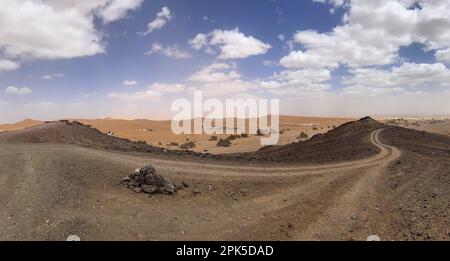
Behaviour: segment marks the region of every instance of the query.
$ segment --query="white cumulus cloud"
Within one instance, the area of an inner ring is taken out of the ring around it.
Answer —
[[[132,93],[118,93],[114,92],[109,94],[108,97],[113,98],[115,98],[122,101],[133,102],[140,102],[155,101],[159,101],[161,97],[161,93],[156,91],[150,90],[143,90],[145,91],[140,91]]]
[[[193,37],[195,38],[189,40],[188,42],[191,46],[192,48],[196,50],[200,50],[200,49],[208,44],[208,37],[206,34],[200,33]]]
[[[221,59],[239,59],[251,56],[265,54],[272,46],[252,36],[248,36],[240,32],[238,28],[233,29],[235,30],[223,30],[217,29],[207,34],[198,34],[192,39],[188,41],[191,47],[198,50],[205,48],[205,51],[211,53],[214,46],[220,50],[218,58]]]
[[[48,80],[52,80],[52,79],[64,77],[64,74],[56,73],[58,74],[49,74],[41,76],[41,79]]]
[[[169,8],[165,6],[165,7],[162,8],[161,11],[156,14],[156,18],[147,25],[147,31],[142,34],[146,35],[149,34],[156,30],[158,30],[165,26],[173,17],[173,16]]]
[[[406,63],[392,68],[388,70],[369,68],[359,68],[350,70],[351,76],[348,77],[342,82],[348,86],[343,91],[344,93],[357,94],[382,94],[392,92],[397,92],[411,90],[417,91],[417,88],[444,87],[450,87],[450,70],[443,63],[429,64]]]
[[[122,83],[123,85],[128,86],[137,85],[138,83],[137,81],[133,80],[124,80]]]
[[[0,17],[0,57],[8,57],[14,63],[16,68],[19,62],[24,59],[60,59],[89,56],[105,52],[105,44],[101,33],[95,26],[95,17],[99,17],[104,22],[110,22],[122,18],[127,11],[138,8],[141,1],[131,0],[97,0],[87,1],[65,0],[50,0],[46,1],[36,0],[21,1],[13,0],[1,0]]]
[[[173,59],[185,59],[193,57],[187,52],[180,49],[176,45],[170,46],[164,46],[160,43],[153,43],[150,51],[146,52],[146,54],[153,54],[158,53],[162,54],[167,57]]]
[[[243,94],[248,90],[254,87],[253,83],[241,79],[241,76],[237,70],[235,63],[213,63],[202,68],[198,71],[191,75],[188,80],[195,83],[193,88],[202,91],[204,95],[209,96],[220,96],[239,95]]]
[[[9,71],[18,69],[21,66],[17,63],[9,60],[1,60],[0,58],[0,72],[5,71]]]
[[[133,10],[137,8],[142,4],[143,0],[116,0],[114,1],[109,1],[106,6],[99,11],[99,16],[103,19],[104,23],[108,23],[125,17],[125,16],[129,10]]]
[[[195,73],[188,79],[192,81],[203,82],[214,83],[219,82],[230,81],[235,80],[240,78],[240,74],[234,69],[235,65],[230,64],[226,63],[214,63],[204,67],[200,70]]]
[[[448,64],[450,64],[450,49],[446,49],[444,50],[440,50],[436,51],[435,56],[435,57],[438,62],[442,62]]]
[[[182,92],[186,90],[186,86],[182,84],[174,84],[158,83],[154,83],[146,87],[149,89],[158,92],[177,93],[178,93]]]
[[[389,0],[383,1],[379,0],[371,1],[353,0],[351,1],[319,1],[328,2],[348,9],[343,18],[343,24],[336,26],[331,32],[321,33],[311,30],[297,32],[294,37],[294,41],[302,46],[303,50],[294,51],[281,59],[280,63],[286,67],[291,68],[325,67],[334,68],[340,65],[354,67],[378,65],[388,65],[399,61],[399,51],[400,47],[408,46],[413,43],[423,44],[427,50],[444,50],[450,48],[450,1],[425,1]],[[437,55],[441,60],[444,56],[442,52]]]
[[[31,94],[33,90],[27,87],[21,87],[9,86],[5,89],[5,93],[12,94],[20,95],[24,95]]]
[[[257,85],[266,90],[270,93],[280,95],[292,95],[310,97],[317,94],[323,94],[331,88],[328,82],[331,78],[330,70],[324,69],[301,69],[299,70],[286,70],[274,73],[272,76],[267,79],[256,81]]]

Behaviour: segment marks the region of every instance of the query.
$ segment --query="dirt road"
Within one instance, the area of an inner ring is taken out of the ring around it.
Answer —
[[[376,220],[369,214],[387,202],[379,202],[375,189],[379,178],[385,174],[387,164],[399,157],[401,153],[397,148],[381,143],[378,137],[383,130],[375,130],[371,136],[372,143],[380,149],[380,153],[372,157],[357,161],[319,166],[260,167],[256,166],[237,166],[221,164],[206,164],[196,161],[154,158],[146,156],[104,151],[68,145],[46,144],[1,144],[0,161],[2,168],[0,175],[0,240],[64,240],[68,235],[75,234],[86,240],[188,240],[192,239],[241,240],[264,239],[288,240],[309,239],[366,239],[368,235],[384,233],[376,228],[387,220]],[[136,168],[151,163],[158,172],[176,181],[186,181],[191,185],[174,196],[160,195],[150,197],[132,192],[116,182]]]

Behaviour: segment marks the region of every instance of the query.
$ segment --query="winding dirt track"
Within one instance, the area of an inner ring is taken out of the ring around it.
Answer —
[[[365,240],[369,234],[378,234],[379,223],[387,222],[372,214],[383,204],[390,204],[380,201],[376,189],[379,180],[386,172],[386,166],[402,154],[398,149],[380,142],[379,138],[382,128],[371,133],[371,142],[381,150],[379,154],[363,160],[329,165],[272,167],[242,166],[214,164],[203,164],[197,161],[151,158],[144,156],[98,150],[68,145],[42,144],[0,144],[0,163],[2,167],[0,174],[0,240],[64,240],[68,235],[75,234],[86,240],[188,240],[192,239],[207,240],[257,240],[354,239]],[[176,196],[161,195],[149,197],[143,194],[137,194],[116,183],[132,169],[151,163],[160,173],[177,181],[188,181],[190,188],[178,192]]]
[[[378,129],[371,133],[370,141],[381,150],[377,155],[361,160],[332,164],[322,165],[298,166],[264,167],[240,166],[209,164],[193,162],[175,162],[172,160],[152,160],[152,164],[161,164],[162,169],[168,166],[174,171],[184,170],[187,168],[194,168],[198,174],[212,175],[217,176],[216,171],[225,172],[227,176],[244,177],[258,177],[266,175],[273,176],[275,172],[279,176],[301,175],[315,173],[323,173],[331,170],[335,171],[340,170],[349,170],[357,168],[368,167],[390,162],[399,157],[401,153],[397,148],[381,143],[379,139],[379,135],[383,129]]]

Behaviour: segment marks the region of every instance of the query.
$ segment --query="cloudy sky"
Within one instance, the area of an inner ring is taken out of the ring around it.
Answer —
[[[401,114],[434,115],[450,115],[450,1],[446,0],[347,0],[267,0],[253,1],[231,0],[224,1],[198,0],[0,0],[0,122],[10,122],[26,118],[51,119],[67,117],[82,118],[110,117],[163,119],[171,117],[170,104],[176,98],[192,98],[193,90],[202,90],[205,96],[223,99],[228,97],[255,98],[279,98],[282,114],[330,116],[397,115]]]

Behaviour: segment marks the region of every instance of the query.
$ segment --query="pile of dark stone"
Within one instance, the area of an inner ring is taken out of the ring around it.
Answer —
[[[142,192],[149,194],[175,194],[177,189],[174,183],[171,181],[156,173],[155,167],[149,165],[140,169],[136,169],[133,174],[124,178],[122,181],[122,184],[138,193]]]

